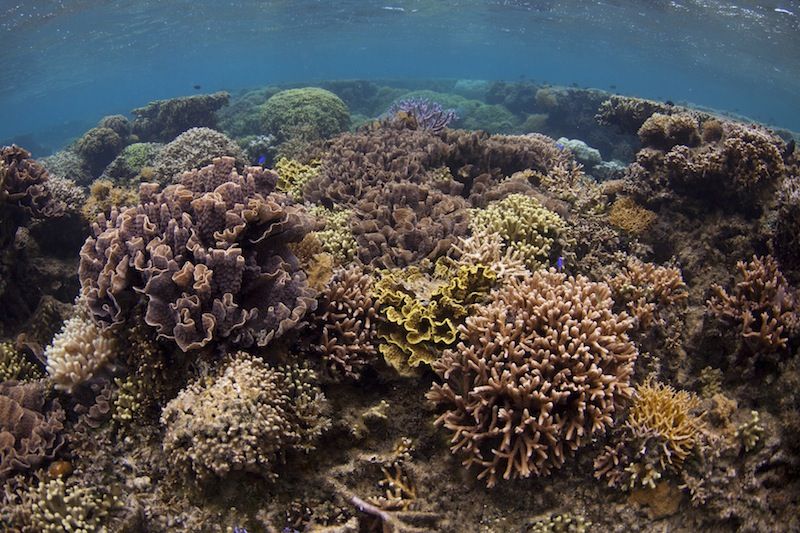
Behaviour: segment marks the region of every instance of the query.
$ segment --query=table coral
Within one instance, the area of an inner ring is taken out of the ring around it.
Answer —
[[[221,342],[243,347],[264,346],[299,324],[308,309],[314,309],[316,302],[295,257],[288,248],[288,243],[300,241],[311,228],[311,221],[301,208],[292,205],[284,195],[273,192],[278,176],[259,167],[246,167],[241,174],[234,168],[234,158],[222,157],[202,169],[183,173],[179,183],[159,191],[155,184],[143,184],[140,190],[140,205],[120,211],[114,210],[108,219],[101,215],[94,227],[94,236],[87,239],[82,249],[79,273],[82,289],[95,320],[103,324],[121,323],[128,318],[133,306],[141,301],[146,305],[145,322],[157,330],[159,337],[174,341],[181,350],[186,351]]]
[[[559,243],[566,229],[566,222],[555,213],[547,209],[535,198],[519,194],[513,194],[502,200],[491,204],[485,209],[471,211],[470,227],[473,232],[495,233],[501,236],[506,247],[517,250],[525,259],[526,265],[531,269],[535,269],[554,261],[559,251]]]
[[[772,351],[784,349],[788,346],[789,338],[800,333],[800,316],[797,311],[796,297],[780,271],[777,263],[773,257],[768,255],[763,257],[754,256],[752,261],[746,263],[742,261],[736,262],[740,280],[728,291],[716,284],[712,285],[712,295],[707,303],[709,311],[717,317],[730,324],[737,324],[740,328],[739,333],[748,345],[757,353],[763,350]]]
[[[314,450],[316,440],[329,424],[324,414],[326,400],[322,392],[314,383],[315,376],[310,370],[296,366],[271,367],[255,357],[240,351],[221,366],[216,375],[209,380],[202,379],[186,388],[164,408],[161,420],[165,427],[164,448],[178,466],[200,479],[223,477],[234,471],[250,472],[269,478],[276,477],[275,469],[290,450],[305,452]]]
[[[464,466],[479,468],[479,477],[493,487],[499,480],[544,475],[563,464],[568,455],[610,427],[619,402],[630,397],[633,391],[629,383],[638,351],[625,333],[632,327],[632,320],[625,313],[615,314],[612,309],[611,289],[604,283],[595,283],[582,276],[573,278],[552,270],[535,272],[522,280],[511,280],[494,292],[490,302],[478,308],[459,328],[459,343],[431,365],[443,383],[434,383],[427,396],[442,412],[435,422],[451,431],[451,450],[462,457]]]

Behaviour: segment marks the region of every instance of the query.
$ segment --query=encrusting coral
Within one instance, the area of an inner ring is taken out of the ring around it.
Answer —
[[[338,374],[353,378],[358,378],[363,368],[374,361],[377,356],[378,341],[375,329],[377,321],[377,303],[371,293],[373,278],[357,265],[352,265],[347,268],[338,270],[320,296],[317,310],[311,315],[312,328],[320,333],[312,342],[311,350],[320,356],[334,375]]]
[[[145,304],[145,322],[157,330],[159,337],[174,341],[181,350],[186,351],[223,341],[239,347],[264,346],[299,324],[307,311],[315,308],[316,302],[289,244],[301,240],[311,228],[311,221],[301,208],[293,206],[283,194],[273,192],[277,179],[276,173],[257,167],[246,167],[241,174],[236,171],[234,158],[222,157],[202,169],[184,173],[179,182],[159,192],[155,184],[143,184],[140,189],[141,203],[136,207],[112,212],[108,219],[101,215],[94,227],[95,236],[87,239],[81,251],[79,274],[83,293],[95,320],[103,324],[123,323],[137,301]]]
[[[324,414],[327,399],[314,383],[315,376],[312,371],[295,365],[271,367],[259,359],[240,351],[222,365],[211,380],[202,379],[186,388],[164,408],[161,420],[165,427],[164,448],[178,466],[202,480],[217,477],[224,477],[233,472],[249,472],[268,478],[276,477],[275,467],[282,463],[288,451],[314,451],[316,440],[329,424]]]
[[[473,232],[495,233],[501,236],[506,247],[516,249],[525,259],[526,265],[532,270],[544,265],[549,265],[551,259],[560,251],[559,246],[563,241],[566,225],[563,219],[543,206],[539,201],[532,197],[519,194],[512,194],[504,199],[491,204],[485,209],[473,210],[471,214],[470,227]]]
[[[459,343],[431,365],[443,383],[435,383],[426,396],[443,412],[435,421],[452,432],[451,450],[463,458],[463,465],[479,467],[478,477],[492,487],[501,479],[546,475],[563,464],[568,455],[610,427],[619,402],[630,397],[633,391],[629,383],[638,351],[626,334],[633,322],[625,313],[614,314],[610,288],[581,276],[573,278],[552,270],[535,272],[522,280],[512,279],[494,292],[490,303],[479,307],[459,328]]]
[[[717,284],[712,285],[712,295],[708,302],[709,312],[729,324],[739,326],[741,336],[747,344],[755,353],[785,349],[790,338],[800,333],[800,316],[797,309],[796,297],[781,272],[775,259],[770,255],[762,257],[754,256],[751,262],[738,261],[737,266],[740,278],[729,292]]]
[[[385,360],[401,375],[412,376],[419,365],[434,363],[443,349],[456,343],[458,327],[470,313],[471,308],[487,296],[495,281],[497,275],[484,265],[462,265],[455,269],[441,268],[444,264],[440,262],[438,271],[432,277],[415,267],[399,270],[383,271],[372,292],[379,306],[380,316],[377,326],[378,335],[383,341],[379,349]]]
[[[595,478],[605,477],[609,485],[629,489],[644,486],[655,488],[656,483],[668,469],[677,472],[701,440],[704,424],[701,418],[691,413],[700,406],[699,397],[687,391],[677,391],[668,385],[650,380],[637,386],[633,402],[624,425],[617,434],[615,446],[606,446],[604,451],[595,461]]]

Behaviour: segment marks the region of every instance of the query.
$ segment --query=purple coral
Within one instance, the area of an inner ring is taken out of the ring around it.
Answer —
[[[387,115],[394,118],[401,118],[397,116],[402,113],[402,117],[413,119],[417,129],[427,130],[436,133],[441,131],[458,118],[455,109],[449,109],[445,110],[439,103],[423,98],[411,98],[398,101],[391,105],[387,111]]]

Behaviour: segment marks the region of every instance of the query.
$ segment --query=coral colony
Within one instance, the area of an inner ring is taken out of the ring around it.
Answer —
[[[377,86],[368,82],[339,82],[320,88],[263,89],[231,98],[226,92],[153,102],[126,116],[108,116],[61,152],[38,162],[21,146],[1,147],[0,165],[0,526],[11,531],[465,531],[599,531],[648,529],[769,531],[798,529],[797,425],[800,388],[797,239],[800,234],[800,169],[793,149],[773,131],[689,108],[591,91],[520,84],[490,84],[484,102],[459,95]]]

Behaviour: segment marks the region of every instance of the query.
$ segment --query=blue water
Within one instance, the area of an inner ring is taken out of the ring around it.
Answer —
[[[254,87],[271,83],[342,79],[416,78],[525,79],[608,89],[625,94],[687,102],[734,112],[774,126],[800,131],[800,0],[745,2],[639,0],[579,1],[452,0],[220,1],[119,1],[59,0],[14,2],[0,1],[0,60],[4,66],[0,84],[0,140],[27,135],[44,145],[58,147],[108,114],[125,113],[154,99],[192,94],[196,83],[206,92]]]

